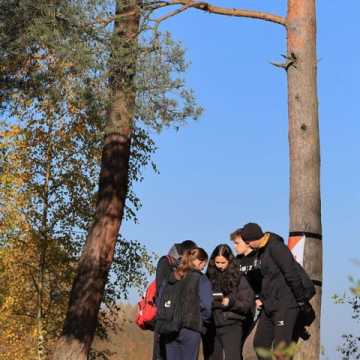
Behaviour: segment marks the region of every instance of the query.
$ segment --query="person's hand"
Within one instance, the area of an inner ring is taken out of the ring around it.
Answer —
[[[229,302],[229,298],[228,297],[224,297],[222,301],[222,305],[224,306],[228,306],[230,301]]]
[[[305,302],[298,302],[298,306],[301,313],[302,312],[305,310],[306,310],[308,304]]]
[[[263,304],[261,300],[260,299],[256,299],[255,304],[256,302],[256,308],[257,310],[261,310],[263,306]]]
[[[315,312],[312,306],[309,302],[305,302],[299,309],[301,313],[300,319],[301,318],[304,325],[305,326],[310,326],[313,322],[315,320],[316,316]]]

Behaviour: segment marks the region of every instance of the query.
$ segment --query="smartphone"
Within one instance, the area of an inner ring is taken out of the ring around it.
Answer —
[[[217,293],[213,293],[213,297],[215,301],[222,301],[224,297],[224,294],[221,292],[215,292]]]

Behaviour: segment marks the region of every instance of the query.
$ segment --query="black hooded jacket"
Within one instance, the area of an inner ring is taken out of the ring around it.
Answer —
[[[250,285],[254,291],[257,298],[258,298],[261,291],[261,286],[262,278],[260,266],[260,262],[259,255],[257,251],[253,250],[250,254],[246,255],[238,255],[236,258],[238,268],[239,266],[240,273],[244,275],[248,281]]]
[[[229,299],[229,305],[227,306],[222,305],[220,302],[214,301],[213,306],[213,317],[215,326],[219,327],[240,323],[246,319],[253,316],[254,310],[255,300],[255,296],[254,292],[250,286],[245,276],[241,275],[239,279],[238,285],[230,292],[232,293],[226,295]]]
[[[156,280],[157,290],[159,290],[159,288],[164,281],[168,279],[170,275],[176,268],[180,260],[181,256],[181,248],[180,244],[174,244],[170,249],[168,255],[162,256],[159,260],[157,264],[156,271]]]

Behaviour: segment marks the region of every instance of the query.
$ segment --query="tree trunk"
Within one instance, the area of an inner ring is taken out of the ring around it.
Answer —
[[[44,205],[42,215],[42,228],[40,234],[38,234],[38,241],[39,263],[38,276],[36,289],[37,291],[37,326],[38,330],[37,339],[37,344],[38,360],[44,360],[46,356],[45,341],[45,335],[46,333],[44,327],[44,299],[45,275],[47,264],[47,253],[49,237],[48,236],[48,217],[50,193],[49,185],[52,174],[52,165],[53,151],[51,134],[52,130],[51,124],[48,123],[49,129],[46,155],[46,164],[44,177],[45,179],[43,190]],[[47,118],[51,119],[51,114],[47,114]]]
[[[313,280],[317,280],[321,285],[322,275],[321,209],[320,188],[320,150],[319,135],[317,89],[316,25],[316,7],[315,0],[289,0],[287,21],[288,35],[288,53],[289,61],[294,63],[288,67],[288,95],[289,117],[290,174],[290,233],[295,232],[305,233],[306,237],[304,252],[304,267]],[[309,330],[311,337],[302,348],[297,358],[311,360],[319,359],[320,353],[320,326],[321,304],[321,287],[317,286],[317,293],[312,302],[316,315],[316,319]]]
[[[106,129],[102,156],[98,195],[95,218],[86,240],[70,296],[69,305],[62,334],[54,353],[53,360],[87,360],[97,325],[98,314],[109,270],[113,260],[114,250],[124,211],[124,207],[127,193],[130,149],[133,116],[135,105],[134,77],[136,64],[132,56],[136,48],[139,23],[139,14],[136,0],[124,0],[117,10],[117,15],[121,15],[121,21],[115,21],[114,31],[117,37],[117,43],[128,49],[128,56],[123,56],[122,63],[117,62],[111,69],[112,103],[109,113]]]

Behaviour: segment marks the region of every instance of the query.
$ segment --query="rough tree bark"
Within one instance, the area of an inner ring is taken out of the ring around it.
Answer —
[[[290,164],[290,232],[303,232],[307,234],[304,252],[304,267],[313,279],[317,280],[317,284],[321,284],[322,278],[321,206],[320,189],[320,148],[318,114],[317,85],[316,29],[316,0],[288,0],[287,28],[288,32],[288,55],[289,59],[288,76],[289,142]],[[317,318],[310,328],[311,337],[301,349],[297,359],[315,360],[319,359],[320,353],[321,286],[317,286],[317,293],[312,302]]]
[[[135,105],[135,92],[133,80],[135,72],[135,62],[131,59],[125,59],[123,64],[112,69],[111,77],[112,91],[112,105],[109,111],[103,147],[97,204],[96,208],[95,219],[89,231],[83,251],[81,256],[71,292],[68,310],[65,321],[62,335],[58,342],[53,356],[53,360],[87,360],[91,345],[96,329],[98,314],[108,274],[113,258],[116,241],[122,220],[127,192],[130,148],[133,116]],[[137,6],[137,0],[123,0],[117,10],[121,22],[115,22],[114,30],[119,39],[119,43],[129,50],[129,57],[136,47],[140,16]]]

